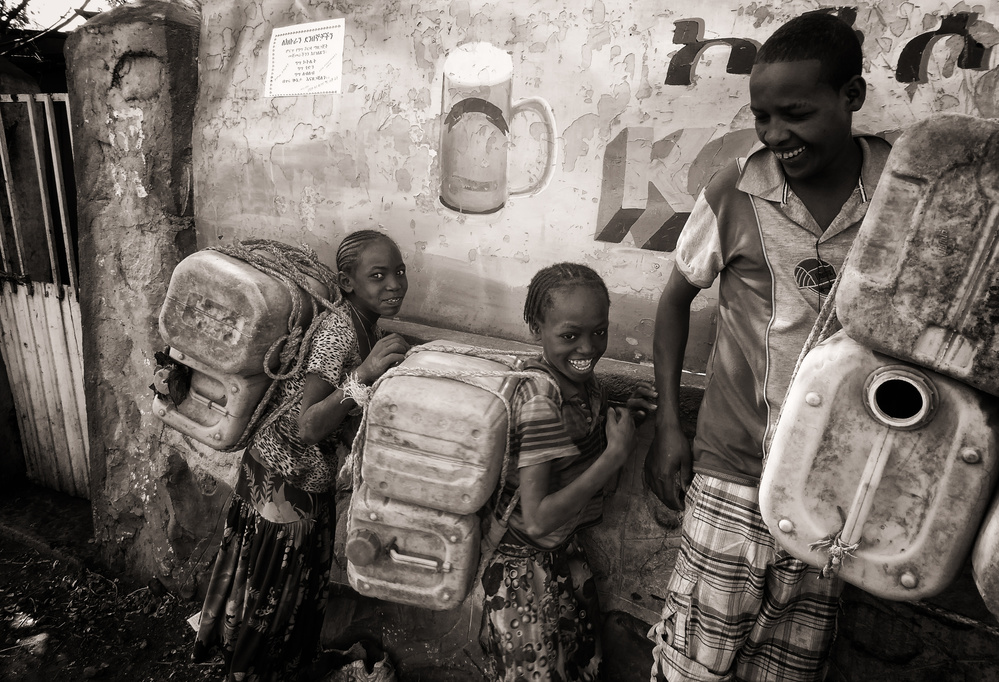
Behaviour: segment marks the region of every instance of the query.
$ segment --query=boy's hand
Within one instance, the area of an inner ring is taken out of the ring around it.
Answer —
[[[397,365],[405,359],[405,355],[410,346],[400,334],[393,333],[385,336],[378,340],[372,348],[369,354],[358,368],[358,381],[363,384],[372,385],[388,369]]]
[[[635,424],[628,410],[624,408],[608,407],[605,430],[607,441],[607,450],[613,450],[616,457],[616,465],[622,466],[634,448],[635,442]]]
[[[689,441],[679,428],[664,428],[657,425],[657,429],[645,461],[644,470],[645,481],[657,498],[672,510],[681,512],[685,509],[684,497],[693,477],[692,466],[692,457]]]
[[[647,417],[655,412],[657,406],[655,401],[658,395],[653,385],[648,382],[640,381],[637,384],[632,394],[627,401],[627,407],[635,422],[638,425],[642,424]]]

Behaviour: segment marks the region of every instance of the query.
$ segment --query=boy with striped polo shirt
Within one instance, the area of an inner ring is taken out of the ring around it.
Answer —
[[[890,149],[881,138],[852,135],[852,116],[866,101],[860,42],[851,27],[832,14],[812,13],[787,21],[760,48],[750,78],[750,104],[763,148],[718,173],[699,196],[676,247],[674,268],[658,305],[654,349],[656,382],[659,395],[655,440],[645,463],[646,479],[658,498],[674,510],[685,510],[681,544],[660,622],[648,633],[655,644],[652,680],[812,681],[824,678],[842,584],[838,579],[818,579],[818,571],[780,550],[761,518],[758,505],[758,486],[767,447],[798,356],[863,219]],[[719,278],[718,324],[692,448],[679,427],[678,392],[692,299]]]

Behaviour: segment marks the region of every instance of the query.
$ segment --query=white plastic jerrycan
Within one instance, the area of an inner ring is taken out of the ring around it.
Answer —
[[[837,297],[837,313],[846,332],[857,341],[886,354],[942,373],[999,396],[999,172],[999,121],[954,114],[940,114],[913,124],[894,145],[871,205],[843,270]]]
[[[507,447],[509,424],[508,406],[518,382],[511,370],[517,362],[513,356],[482,357],[463,353],[472,347],[435,340],[413,353],[378,384],[368,405],[366,434],[361,451],[363,480],[378,494],[425,507],[460,514],[476,513],[496,489]]]
[[[350,519],[345,548],[349,584],[362,595],[389,601],[417,606],[433,610],[446,610],[458,607],[470,591],[480,557],[480,520],[477,514],[459,515],[392,499],[377,494],[363,482],[351,499]]]
[[[212,250],[203,250],[186,257],[174,268],[159,318],[160,335],[169,348],[169,358],[190,369],[190,387],[184,399],[177,405],[163,391],[157,391],[152,404],[153,413],[172,428],[218,450],[227,450],[238,444],[259,403],[272,383],[265,370],[266,354],[274,346],[269,363],[272,372],[280,369],[279,340],[288,333],[293,311],[299,311],[298,324],[307,327],[316,313],[311,293],[325,299],[330,293],[325,285],[306,276],[309,292],[289,286],[275,277],[238,258]]]
[[[999,617],[999,496],[996,495],[978,534],[972,554],[972,560],[973,578],[984,602],[993,615]]]
[[[970,550],[998,478],[996,422],[999,417],[999,400],[948,377],[877,354],[840,332],[813,348],[805,357],[791,385],[777,425],[760,484],[760,512],[775,538],[789,553],[875,595],[892,600],[917,600],[940,592],[956,575]]]
[[[238,443],[257,407],[273,381],[265,373],[246,376],[219,373],[212,367],[186,356],[172,347],[169,352],[171,358],[190,368],[190,385],[186,397],[178,405],[162,394],[154,395],[152,405],[153,413],[169,426],[198,441],[218,450],[227,450]]]
[[[307,326],[314,314],[312,298],[299,290],[299,301],[294,301],[288,287],[276,278],[241,260],[217,251],[203,250],[186,257],[174,268],[159,318],[160,335],[166,344],[193,359],[213,368],[216,373],[247,376],[264,373],[264,357],[273,344],[288,332],[289,318],[295,305],[302,305],[302,325]],[[322,284],[312,281],[309,288],[322,297],[330,295]]]

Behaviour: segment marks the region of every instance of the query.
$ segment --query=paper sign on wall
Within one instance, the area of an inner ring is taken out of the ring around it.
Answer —
[[[345,20],[341,18],[277,28],[272,31],[265,87],[265,97],[326,94],[337,94],[341,91]]]

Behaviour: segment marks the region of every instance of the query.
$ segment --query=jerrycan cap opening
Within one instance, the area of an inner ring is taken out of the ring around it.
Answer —
[[[868,376],[864,389],[865,406],[872,417],[883,425],[900,430],[910,430],[918,428],[931,420],[937,406],[937,393],[931,381],[923,374],[903,366],[886,366],[876,370]]]

